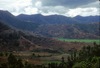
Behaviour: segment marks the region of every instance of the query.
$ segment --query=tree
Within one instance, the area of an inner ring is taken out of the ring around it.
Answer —
[[[8,60],[9,68],[16,68],[17,60],[15,56],[11,53],[8,57]]]
[[[63,56],[61,59],[62,59],[62,63],[66,62],[65,61]]]
[[[17,68],[23,68],[24,66],[21,59],[18,59],[17,62],[16,66],[17,64]]]
[[[4,55],[3,52],[0,52],[0,56],[3,56]]]

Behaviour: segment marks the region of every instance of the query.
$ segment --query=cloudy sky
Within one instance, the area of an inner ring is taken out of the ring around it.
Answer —
[[[94,15],[92,16],[97,15],[99,15],[99,8],[100,4],[99,0],[0,0],[0,10],[8,10],[10,12],[15,15],[22,14],[36,14],[40,13],[38,14],[48,15],[55,14],[69,16],[73,17],[79,15],[83,16],[87,16]]]

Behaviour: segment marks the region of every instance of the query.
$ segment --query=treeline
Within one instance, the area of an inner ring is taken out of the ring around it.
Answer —
[[[37,65],[29,64],[28,62],[24,61],[21,60],[23,59],[17,58],[12,54],[9,54],[8,58],[6,59],[8,60],[7,63],[4,63],[0,64],[0,68],[100,68],[100,52],[99,54],[100,50],[100,45],[99,45],[95,43],[94,42],[94,46],[85,46],[80,50],[79,51],[75,50],[74,50],[70,52],[70,56],[66,57],[67,59],[67,61],[63,60],[66,58],[64,57],[62,57],[61,63],[57,64],[59,63],[48,63],[48,65]],[[1,55],[2,56],[3,56],[2,52]]]
[[[85,46],[79,51],[73,51],[70,57],[68,57],[68,64],[70,64],[70,67],[66,67],[69,68],[100,68],[100,44],[96,44],[94,41],[94,46]]]

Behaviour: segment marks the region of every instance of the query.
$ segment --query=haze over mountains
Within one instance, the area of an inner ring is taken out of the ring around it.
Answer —
[[[89,38],[93,39],[96,38],[96,39],[100,37],[99,32],[99,28],[100,30],[99,26],[100,26],[99,22],[100,24],[99,20],[100,16],[91,16],[85,17],[77,16],[73,18],[63,16],[59,15],[56,15],[44,16],[40,14],[32,15],[26,15],[22,14],[18,16],[15,16],[8,12],[9,11],[4,11],[0,10],[0,21],[2,21],[9,25],[10,26],[15,28],[24,30],[29,31],[31,31],[36,34],[47,37],[54,37],[59,38],[57,37],[62,38],[62,37],[65,38]]]

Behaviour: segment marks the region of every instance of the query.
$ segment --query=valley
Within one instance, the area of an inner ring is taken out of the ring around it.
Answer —
[[[81,68],[82,64],[84,64],[84,67],[82,68],[86,68],[86,66],[93,66],[90,68],[94,67],[94,64],[97,68],[99,67],[100,53],[99,54],[100,50],[100,23],[98,19],[100,16],[95,16],[83,17],[77,16],[73,18],[60,15],[56,15],[44,16],[40,14],[32,15],[26,15],[22,14],[18,16],[15,16],[10,13],[11,12],[0,10],[0,68]],[[91,23],[91,19],[93,20]],[[85,22],[84,20],[85,18]]]

